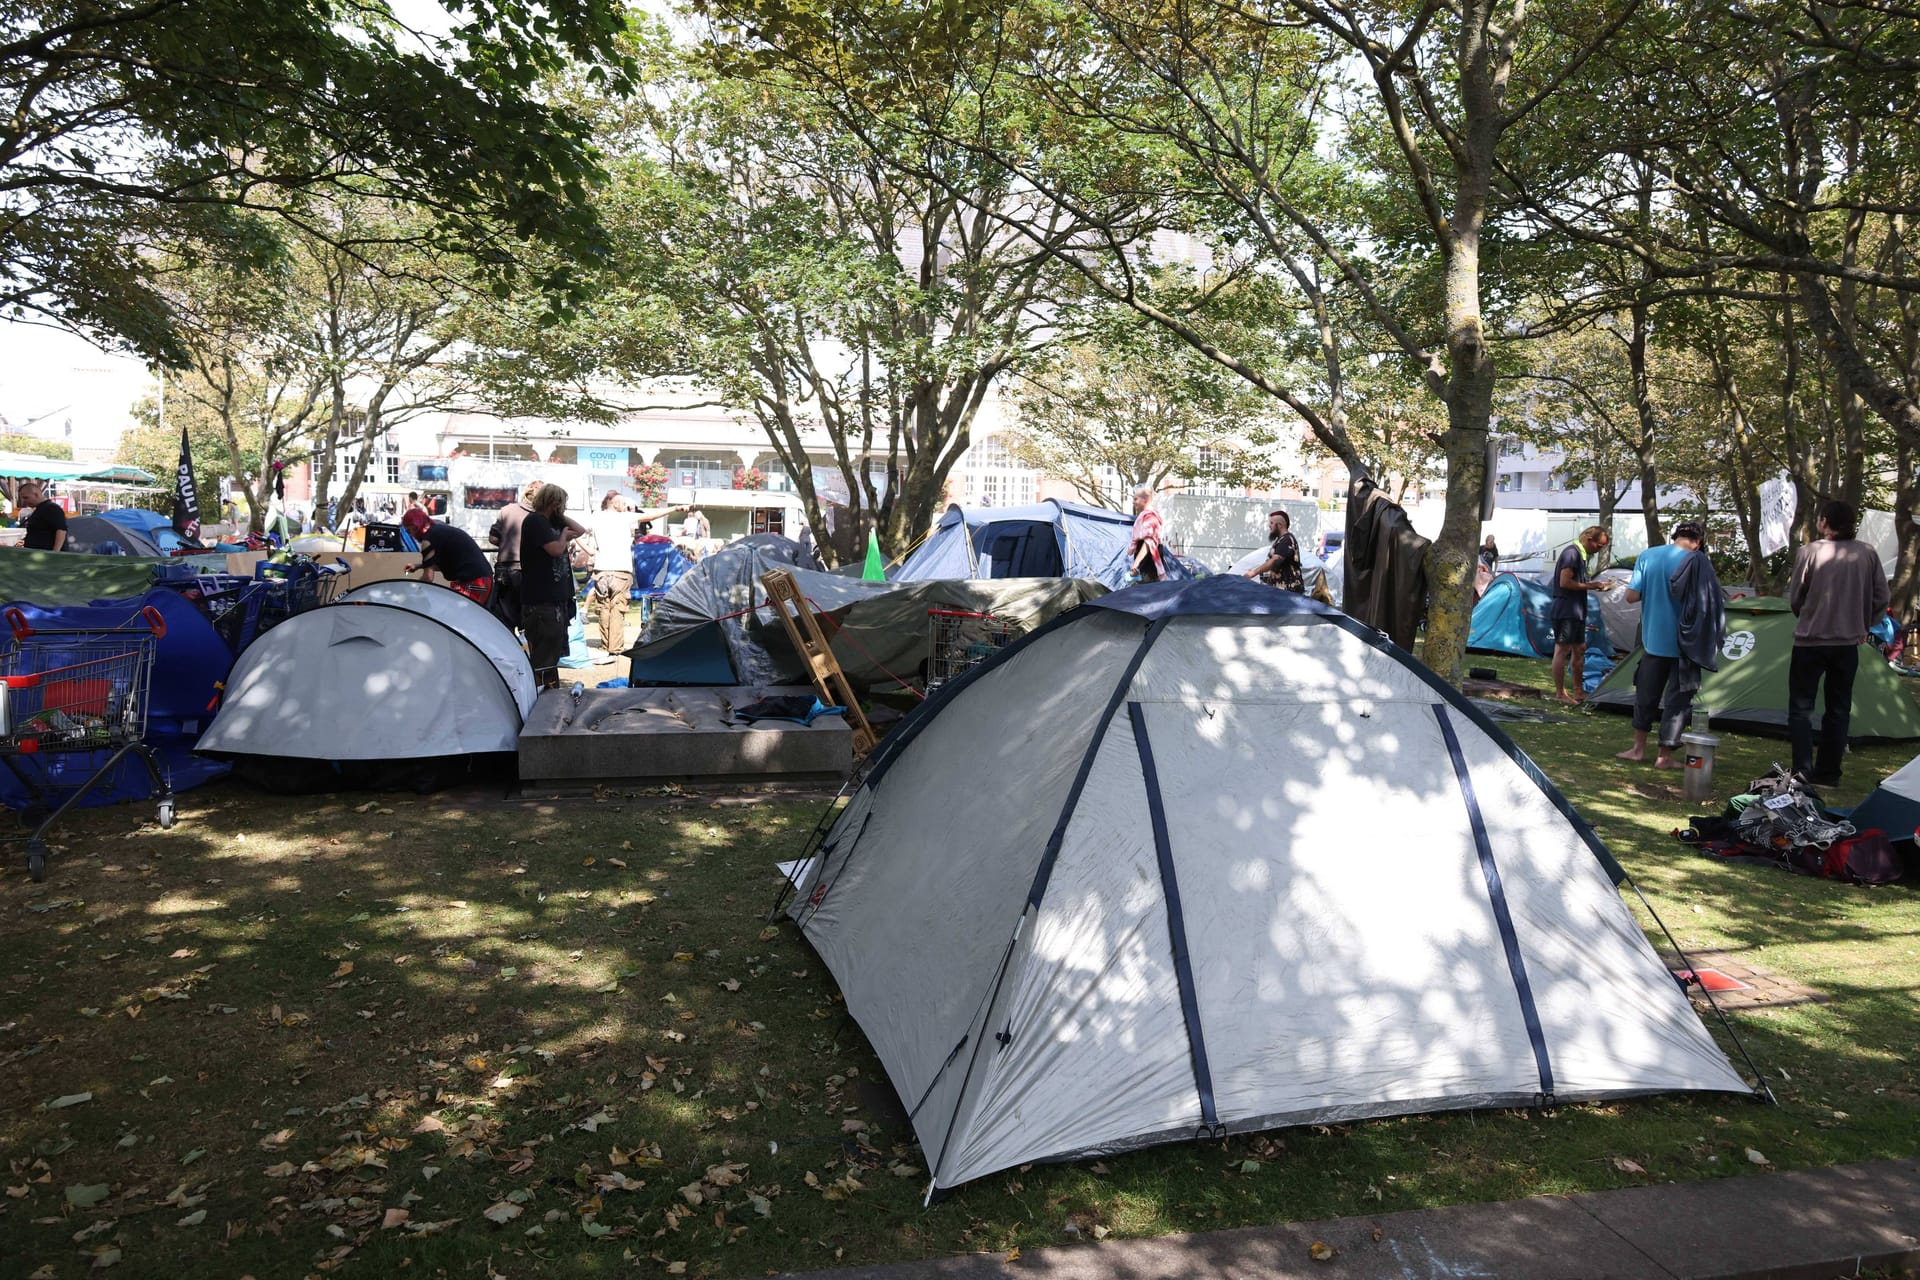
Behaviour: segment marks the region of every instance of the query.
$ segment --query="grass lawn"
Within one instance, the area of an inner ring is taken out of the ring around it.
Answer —
[[[1563,723],[1513,725],[1512,734],[1576,800],[1685,944],[1720,949],[1829,994],[1831,1002],[1734,1015],[1781,1105],[1711,1097],[1387,1120],[1164,1148],[1096,1163],[1028,1167],[980,1180],[925,1211],[922,1157],[860,1033],[847,1019],[822,968],[790,926],[765,924],[774,860],[795,854],[819,812],[818,803],[717,804],[707,797],[615,793],[558,802],[506,801],[485,793],[273,799],[227,784],[183,796],[178,827],[159,832],[143,808],[94,812],[63,830],[44,885],[29,885],[17,858],[0,884],[0,1277],[74,1276],[105,1263],[139,1277],[731,1275],[1427,1206],[1755,1172],[1749,1149],[1780,1169],[1920,1150],[1920,1084],[1910,1057],[1920,1038],[1920,901],[1910,888],[1858,889],[1702,859],[1666,836],[1687,814],[1671,777],[1612,759],[1629,734],[1625,718],[1576,713]],[[1723,793],[1783,754],[1783,742],[1728,738],[1720,760]],[[1909,754],[1884,747],[1851,758],[1849,803]],[[1508,677],[1542,681],[1544,664],[1496,662]]]

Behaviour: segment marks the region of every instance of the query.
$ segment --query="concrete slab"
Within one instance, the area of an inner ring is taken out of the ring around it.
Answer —
[[[1030,1250],[1013,1262],[993,1254],[799,1273],[813,1280],[1182,1280],[1200,1276],[1228,1280],[1442,1280],[1836,1280],[1878,1270],[1906,1274],[1920,1265],[1920,1160],[1902,1159],[1802,1171],[1294,1224]],[[1310,1252],[1316,1241],[1334,1249],[1333,1257],[1317,1261]]]
[[[933,1261],[808,1273],[808,1280],[1017,1280],[1039,1276],[1051,1280],[1186,1280],[1207,1276],[1223,1280],[1393,1280],[1512,1277],[1528,1280],[1673,1280],[1669,1274],[1566,1199],[1546,1197],[1522,1201],[1307,1223],[1035,1250],[1008,1264],[1002,1255],[979,1255]],[[1316,1242],[1334,1249],[1332,1258],[1317,1261],[1311,1253]]]
[[[1920,1264],[1920,1160],[1902,1159],[1785,1173],[1577,1195],[1571,1201],[1677,1276],[1695,1280],[1817,1280],[1858,1274],[1861,1268],[1884,1268]]]
[[[584,689],[577,700],[565,687],[541,694],[519,738],[519,772],[524,787],[638,780],[841,780],[852,766],[851,736],[843,716],[822,717],[810,725],[762,721],[751,725],[733,718],[733,710],[772,695],[812,696],[811,689],[779,687],[722,687],[635,689]]]

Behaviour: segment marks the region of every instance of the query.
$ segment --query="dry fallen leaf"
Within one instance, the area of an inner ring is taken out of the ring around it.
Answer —
[[[278,1179],[290,1176],[296,1172],[296,1167],[290,1162],[282,1162],[273,1166],[266,1168],[263,1172],[266,1177]]]
[[[1331,1246],[1321,1241],[1315,1241],[1310,1245],[1309,1255],[1314,1261],[1321,1262],[1331,1261],[1337,1254],[1337,1250]]]
[[[1763,1154],[1754,1148],[1746,1148],[1745,1153],[1747,1160],[1755,1165],[1766,1166],[1771,1164],[1770,1160]]]
[[[381,1229],[386,1230],[395,1228],[406,1222],[410,1217],[410,1211],[403,1208],[389,1208],[385,1212],[381,1225]]]
[[[1614,1157],[1612,1161],[1615,1168],[1621,1172],[1643,1175],[1647,1172],[1639,1163],[1624,1157]]]
[[[331,978],[338,979],[347,976],[353,972],[354,968],[353,962],[349,961],[342,961],[333,972]]]
[[[1005,1255],[1004,1261],[1008,1263],[1017,1262],[1021,1255],[1021,1250],[1016,1246]]]
[[[483,1217],[498,1224],[503,1224],[520,1216],[523,1211],[520,1205],[502,1200],[483,1211]]]
[[[199,1209],[177,1220],[176,1226],[183,1227],[190,1227],[197,1226],[203,1223],[207,1216],[207,1210]]]

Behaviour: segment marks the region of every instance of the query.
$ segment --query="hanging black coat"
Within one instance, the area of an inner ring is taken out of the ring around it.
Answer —
[[[1425,557],[1431,542],[1415,532],[1403,508],[1389,500],[1369,478],[1350,483],[1346,535],[1343,545],[1343,610],[1349,615],[1386,633],[1396,644],[1411,650],[1426,608],[1427,592]]]

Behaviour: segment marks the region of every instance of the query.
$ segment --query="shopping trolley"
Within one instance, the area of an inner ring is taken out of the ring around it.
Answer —
[[[990,613],[931,608],[928,612],[930,631],[929,663],[926,688],[930,692],[976,666],[1010,643],[1020,632],[1019,624]]]
[[[157,642],[166,632],[159,610],[147,605],[117,629],[38,629],[16,607],[4,610],[12,643],[0,656],[0,760],[32,798],[22,822],[39,821],[25,841],[28,873],[36,883],[45,877],[46,832],[131,753],[140,758],[152,780],[159,826],[170,829],[174,821],[174,797],[152,749],[144,742],[152,671]],[[51,794],[71,787],[69,780],[50,785],[41,771],[22,766],[24,758],[59,754],[105,752],[105,758],[51,810]]]

